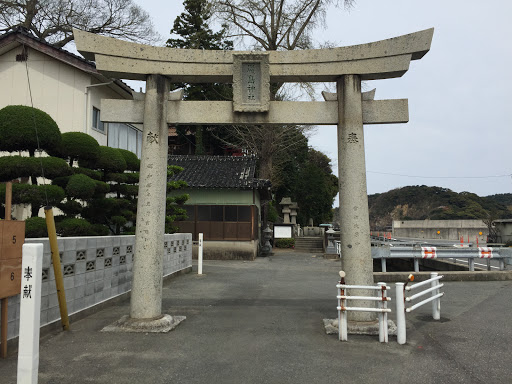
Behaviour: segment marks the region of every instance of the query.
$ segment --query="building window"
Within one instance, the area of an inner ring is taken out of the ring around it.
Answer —
[[[104,124],[100,119],[100,110],[94,107],[93,106],[93,111],[92,128],[99,131],[103,133],[105,133],[105,129]]]
[[[110,123],[108,126],[108,146],[114,148],[118,148],[128,150],[136,154],[140,158],[141,154],[142,140],[142,133],[137,129],[133,126],[121,123]]]

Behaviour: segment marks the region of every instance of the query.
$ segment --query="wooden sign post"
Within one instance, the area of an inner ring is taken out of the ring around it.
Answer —
[[[10,221],[11,204],[6,192],[6,220],[0,221],[0,288],[1,310],[1,345],[0,356],[4,359],[7,355],[7,335],[8,313],[8,297],[18,295],[21,290],[22,247],[25,237],[25,221]]]

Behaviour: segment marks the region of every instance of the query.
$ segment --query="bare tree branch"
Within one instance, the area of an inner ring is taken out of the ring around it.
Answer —
[[[233,35],[241,35],[254,40],[257,45],[266,50],[287,50],[312,48],[312,34],[313,28],[321,24],[325,16],[325,11],[329,5],[337,5],[342,4],[348,9],[354,4],[354,0],[261,0],[257,1],[249,0],[218,0],[211,3],[217,17],[231,27]]]
[[[9,31],[20,25],[31,31],[38,37],[49,43],[62,47],[73,40],[72,29],[74,27],[90,32],[143,43],[155,43],[160,39],[153,27],[149,14],[131,0],[0,0],[0,31]]]

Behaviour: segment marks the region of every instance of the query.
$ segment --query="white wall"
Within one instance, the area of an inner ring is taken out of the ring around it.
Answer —
[[[107,146],[107,128],[104,133],[92,129],[92,114],[93,106],[101,110],[101,98],[127,98],[128,94],[123,91],[119,94],[109,87],[117,87],[113,84],[85,88],[90,85],[101,83],[94,76],[34,49],[27,48],[28,52],[28,60],[24,62],[16,62],[16,55],[22,53],[22,47],[20,46],[0,56],[0,109],[8,105],[24,105],[31,106],[31,101],[27,76],[27,66],[32,96],[33,105],[49,114],[57,123],[61,132],[84,132],[94,137],[100,145]]]

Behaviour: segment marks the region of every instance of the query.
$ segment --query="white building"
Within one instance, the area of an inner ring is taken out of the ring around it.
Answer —
[[[100,102],[102,98],[132,99],[132,89],[121,81],[107,78],[99,73],[93,63],[62,49],[57,48],[34,37],[31,33],[20,28],[0,36],[0,109],[9,105],[22,105],[31,106],[31,95],[33,106],[46,112],[56,121],[62,133],[74,131],[87,133],[95,138],[100,145],[126,149],[135,153],[140,157],[142,133],[137,127],[125,124],[102,124],[101,119]]]

